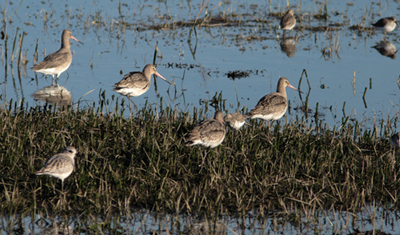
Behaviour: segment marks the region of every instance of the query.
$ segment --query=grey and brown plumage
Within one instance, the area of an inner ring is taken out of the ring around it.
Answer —
[[[374,27],[384,32],[385,33],[390,32],[394,30],[396,26],[396,18],[393,16],[389,17],[387,17],[385,18],[379,19],[376,23],[372,24]]]
[[[74,168],[75,158],[77,151],[74,147],[70,146],[66,148],[65,148],[62,153],[59,153],[52,156],[52,157],[48,159],[40,170],[35,173],[37,175],[48,175],[62,180],[62,192],[63,190],[63,182],[65,178],[66,178],[73,172]]]
[[[296,20],[294,16],[294,11],[293,9],[289,9],[283,17],[282,17],[280,22],[280,26],[282,30],[291,30],[295,27],[296,23]]]
[[[392,134],[391,141],[392,145],[396,148],[400,148],[400,132],[397,133],[393,135]]]
[[[222,111],[217,111],[213,119],[208,119],[203,121],[196,126],[194,128],[190,133],[185,144],[186,146],[201,145],[201,146],[214,148],[221,144],[225,138],[226,130],[224,124],[223,115]]]
[[[268,121],[271,120],[276,120],[282,117],[285,113],[287,109],[287,100],[286,87],[289,87],[295,90],[301,92],[290,84],[287,78],[281,77],[278,82],[277,92],[272,93],[265,96],[260,99],[256,106],[252,109],[248,115],[251,118],[260,118]]]
[[[239,112],[234,112],[236,113],[228,114],[225,117],[225,122],[226,122],[233,128],[237,130],[238,130],[244,125],[247,118],[247,115],[243,115]]]
[[[131,72],[125,75],[122,80],[114,85],[115,88],[113,90],[125,96],[132,97],[140,96],[144,93],[150,88],[151,76],[154,74],[161,78],[169,83],[166,79],[157,72],[156,67],[152,64],[147,64],[144,68],[142,72],[138,71]]]
[[[72,55],[70,50],[70,46],[69,39],[72,39],[78,42],[84,44],[72,36],[71,30],[65,29],[62,34],[61,39],[61,48],[57,51],[45,57],[43,61],[33,66],[31,70],[47,75],[52,75],[53,79],[56,74],[56,82],[61,73],[62,73],[68,69],[72,61]]]

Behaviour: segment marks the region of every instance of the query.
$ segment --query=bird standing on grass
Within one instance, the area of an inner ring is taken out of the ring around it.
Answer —
[[[228,114],[225,117],[225,122],[229,123],[230,126],[235,129],[238,130],[244,125],[247,118],[247,116],[245,115],[243,115],[239,112],[234,112],[236,113]]]
[[[41,169],[34,174],[39,175],[48,175],[62,180],[62,192],[64,192],[63,187],[63,183],[65,178],[66,178],[72,173],[74,169],[74,165],[75,161],[74,161],[77,151],[74,147],[70,146],[66,148],[65,148],[62,153],[59,153],[49,158]]]
[[[214,148],[221,144],[225,138],[226,130],[224,124],[223,115],[222,111],[217,111],[215,114],[214,119],[208,119],[203,121],[196,126],[194,128],[189,134],[189,136],[185,144],[187,146],[200,145],[206,147]]]

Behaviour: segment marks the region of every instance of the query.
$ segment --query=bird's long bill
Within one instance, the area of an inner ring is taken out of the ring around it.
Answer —
[[[172,84],[168,81],[162,76],[157,72],[154,73],[154,74],[161,78],[168,83],[170,84]]]
[[[72,39],[82,44],[84,44],[84,43],[78,40],[74,37],[71,35],[71,39]]]
[[[287,86],[295,90],[301,92],[299,93],[304,93],[293,86],[289,84]]]

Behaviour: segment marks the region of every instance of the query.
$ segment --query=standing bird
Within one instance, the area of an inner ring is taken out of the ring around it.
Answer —
[[[243,115],[239,112],[234,112],[236,113],[229,114],[225,116],[225,122],[229,123],[230,126],[235,129],[238,130],[244,125],[247,118],[247,116]]]
[[[397,133],[393,135],[392,134],[391,141],[392,145],[396,148],[400,148],[400,132]]]
[[[252,109],[248,115],[252,119],[256,118],[260,118],[268,121],[271,120],[277,120],[282,117],[285,113],[287,109],[287,100],[286,87],[289,87],[297,91],[301,92],[290,84],[287,78],[281,77],[278,82],[277,92],[271,93],[261,98],[256,106]]]
[[[150,88],[151,80],[151,75],[155,74],[156,75],[161,78],[168,83],[170,83],[166,79],[157,72],[156,67],[152,64],[147,64],[144,68],[142,72],[137,71],[131,72],[125,75],[121,81],[113,85],[114,89],[113,90],[123,95],[128,97],[135,106],[137,108],[135,103],[129,98],[139,96],[146,92]]]
[[[280,24],[281,29],[284,30],[284,34],[286,30],[291,30],[295,27],[296,23],[296,20],[294,16],[294,11],[293,9],[289,9],[286,13],[281,19]]]
[[[47,175],[52,176],[58,178],[62,180],[62,191],[64,191],[63,188],[63,182],[65,178],[66,178],[73,172],[74,168],[74,159],[76,155],[77,151],[74,147],[70,146],[66,148],[65,148],[62,153],[59,153],[49,158],[41,169],[34,174],[39,175]]]
[[[390,17],[388,17],[380,19],[375,23],[371,25],[378,29],[384,32],[384,36],[382,37],[385,37],[387,32],[390,32],[394,30],[396,26],[396,18],[392,16]]]
[[[185,144],[187,146],[200,145],[206,147],[214,148],[221,144],[225,138],[226,130],[224,124],[223,115],[222,111],[217,111],[215,114],[214,119],[208,119],[203,121],[196,126],[189,134],[188,139]]]
[[[388,17],[380,19],[375,23],[373,24],[372,25],[378,29],[386,33],[386,32],[390,32],[394,30],[396,26],[396,18],[392,16],[390,17]]]
[[[43,61],[33,66],[31,70],[47,75],[52,75],[53,86],[54,84],[54,75],[56,75],[56,85],[59,75],[68,69],[72,61],[72,55],[70,50],[70,46],[69,39],[72,39],[82,44],[84,44],[72,36],[71,30],[65,29],[62,34],[61,41],[61,48],[57,51],[45,57]]]
[[[147,64],[144,68],[142,72],[136,71],[126,74],[120,82],[116,83],[113,87],[115,87],[113,90],[125,96],[135,97],[141,95],[147,91],[150,87],[151,75],[154,74],[161,78],[165,81],[169,83],[166,79],[157,72],[156,67],[152,64]]]

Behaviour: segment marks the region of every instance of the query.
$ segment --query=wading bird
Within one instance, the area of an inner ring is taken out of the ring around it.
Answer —
[[[293,9],[289,9],[285,15],[281,18],[280,25],[281,29],[284,30],[284,36],[286,30],[291,30],[295,27],[296,23],[296,20],[294,16],[294,11]]]
[[[68,69],[72,61],[72,55],[70,50],[70,46],[69,39],[72,39],[78,42],[84,44],[72,36],[71,30],[65,29],[62,34],[61,41],[62,42],[61,47],[59,50],[45,57],[43,61],[33,66],[31,70],[47,75],[52,75],[52,82],[54,86],[54,75],[56,75],[56,85],[59,75]]]
[[[286,87],[289,87],[297,91],[301,92],[290,84],[287,78],[281,77],[278,82],[277,92],[271,93],[261,98],[256,106],[252,109],[248,115],[252,119],[256,118],[260,118],[268,121],[273,120],[277,120],[281,118],[285,113],[287,109],[288,105],[287,104],[287,100]]]
[[[396,26],[396,18],[392,16],[390,17],[388,17],[380,19],[375,23],[371,25],[380,30],[384,32],[384,36],[382,37],[385,37],[387,32],[390,32],[394,30]]]
[[[152,64],[147,64],[144,68],[142,72],[138,71],[131,72],[125,75],[121,81],[113,85],[114,89],[113,90],[123,95],[128,97],[135,106],[136,110],[137,108],[136,104],[129,98],[139,96],[145,93],[150,88],[151,80],[151,75],[155,74],[156,75],[168,83],[170,83],[166,79],[157,72],[156,67]]]

